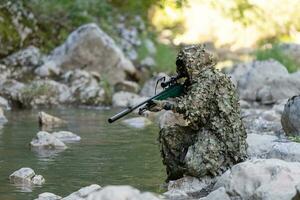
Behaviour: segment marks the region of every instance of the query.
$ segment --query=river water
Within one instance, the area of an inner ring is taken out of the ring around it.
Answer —
[[[62,108],[60,109],[43,110],[44,111],[62,118],[69,122],[68,126],[58,130],[68,130],[82,137],[81,141],[67,145],[69,148],[61,152],[47,152],[35,151],[29,147],[29,143],[39,130],[37,119],[38,110],[12,111],[5,114],[9,121],[0,131],[0,200],[31,200],[37,198],[38,194],[45,192],[51,192],[61,196],[65,196],[85,186],[92,184],[99,184],[100,186],[113,185],[131,185],[143,191],[161,192],[161,187],[166,177],[163,165],[160,157],[158,144],[156,140],[158,133],[158,129],[155,124],[143,129],[136,129],[127,127],[118,122],[111,124],[107,124],[107,118],[119,110],[92,109],[82,108]],[[8,179],[9,175],[22,167],[29,167],[35,170],[36,174],[42,174],[47,182],[41,187],[28,188],[11,184]]]

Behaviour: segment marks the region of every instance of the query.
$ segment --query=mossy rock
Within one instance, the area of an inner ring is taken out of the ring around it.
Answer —
[[[21,48],[25,47],[30,44],[34,34],[37,30],[36,21],[32,13],[27,11],[20,2],[12,2],[8,1],[8,2],[0,7],[0,43],[3,45],[0,49],[0,59],[16,51]]]

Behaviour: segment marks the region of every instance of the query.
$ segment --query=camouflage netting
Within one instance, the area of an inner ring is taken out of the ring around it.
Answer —
[[[246,140],[246,132],[240,116],[240,108],[237,94],[234,86],[228,77],[213,67],[215,64],[215,58],[201,46],[187,46],[179,52],[177,59],[177,73],[183,73],[187,79],[185,83],[186,87],[185,95],[177,98],[175,104],[173,103],[172,110],[183,115],[190,125],[185,127],[177,125],[166,127],[161,129],[159,137],[163,162],[166,166],[168,175],[168,179],[177,179],[185,175],[190,175],[198,177],[209,176],[215,176],[223,172],[233,165],[245,160],[247,147]]]

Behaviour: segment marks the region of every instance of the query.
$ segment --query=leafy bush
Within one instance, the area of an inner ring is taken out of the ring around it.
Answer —
[[[297,71],[298,68],[295,62],[287,55],[283,53],[279,45],[278,44],[274,44],[270,47],[272,48],[264,48],[258,49],[255,53],[256,59],[259,60],[266,60],[271,58],[278,61],[279,62],[285,66],[289,72],[293,72]]]

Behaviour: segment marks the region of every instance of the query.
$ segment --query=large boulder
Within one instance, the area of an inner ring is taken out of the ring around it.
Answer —
[[[79,199],[77,200],[85,199],[90,195],[93,193],[94,193],[100,190],[101,188],[102,187],[96,184],[92,184],[92,185],[84,187],[79,190],[75,192],[74,192],[66,197],[63,198],[63,200],[75,200]]]
[[[25,84],[22,83],[15,80],[14,80],[8,79],[10,80],[5,80],[0,86],[0,95],[4,97],[13,103],[13,104],[19,102],[19,98],[20,92],[24,89],[25,85]]]
[[[101,81],[100,75],[98,73],[94,72],[90,72],[82,70],[77,69],[75,70],[71,70],[67,72],[64,76],[64,81],[65,79],[66,84],[68,84],[73,95],[75,99],[76,103],[88,105],[101,105],[105,104],[110,101]]]
[[[38,196],[39,197],[34,200],[59,200],[63,197],[61,197],[52,193],[46,192],[43,193],[38,195]]]
[[[290,98],[286,104],[285,104],[283,113],[281,118],[281,122],[284,132],[289,136],[300,136],[300,96],[295,96],[291,98]]]
[[[230,75],[233,81],[236,85],[238,89],[241,99],[252,101],[258,101],[264,104],[276,103],[276,101],[288,98],[300,93],[300,82],[299,78],[290,75],[285,67],[278,62],[274,60],[268,60],[266,61],[254,61],[249,63],[241,64],[237,65],[234,69]]]
[[[30,184],[37,185],[41,185],[45,183],[45,179],[40,175],[36,175],[34,171],[30,168],[22,168],[12,173],[9,177],[10,181],[17,184],[23,184],[32,185]]]
[[[273,159],[257,159],[255,160],[251,160],[240,163],[234,166],[229,170],[224,173],[217,181],[214,187],[216,189],[223,187],[225,188],[226,192],[230,197],[232,199],[250,199],[273,200],[291,200],[295,196],[297,191],[296,187],[300,182],[300,162],[286,162],[281,160]]]
[[[150,79],[151,80],[146,81],[140,93],[141,96],[148,96],[146,97],[154,96],[155,94],[155,90],[156,84],[158,80],[163,78],[164,76],[167,80],[169,77],[167,74],[163,73],[159,73]],[[158,84],[156,90],[157,88],[156,93],[157,93],[161,92],[163,89],[160,84]]]
[[[96,25],[97,24],[87,24],[80,27],[76,30],[70,34],[65,43],[53,50],[51,54],[45,64],[48,62],[54,62],[59,67],[65,69],[69,69],[80,68],[85,67],[86,70],[91,71],[96,71],[106,76],[107,80],[112,84],[125,79],[127,74],[128,75],[132,76],[136,74],[136,70],[132,63],[126,58],[120,49],[111,38]]]

